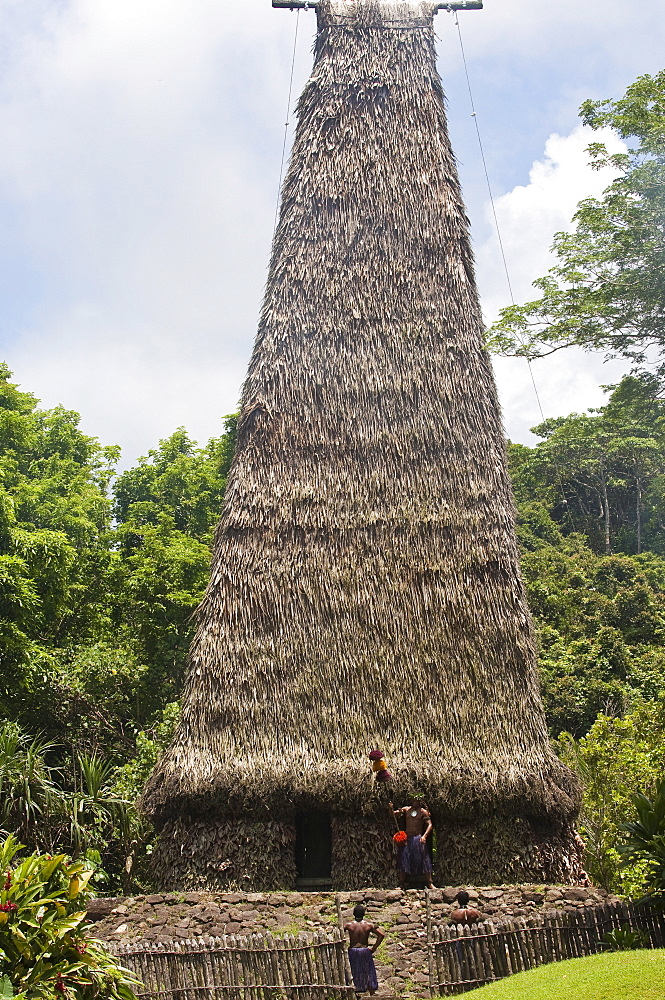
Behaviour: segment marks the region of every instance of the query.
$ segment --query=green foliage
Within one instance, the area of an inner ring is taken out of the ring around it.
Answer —
[[[627,553],[639,553],[646,548],[663,553],[662,518],[663,514],[662,485],[665,474],[665,401],[659,398],[656,382],[627,377],[615,388],[606,405],[598,410],[545,421],[532,430],[543,439],[534,449],[514,444],[510,449],[511,470],[518,501],[526,504],[543,503],[562,534],[583,533],[594,551],[609,553],[618,549]]]
[[[656,557],[596,556],[579,536],[571,536],[556,546],[545,543],[523,555],[523,567],[529,600],[538,631],[542,690],[550,727],[555,735],[566,730],[579,737],[587,733],[598,714],[614,715],[622,713],[639,700],[656,698],[662,689],[665,675],[665,652],[662,641],[664,601],[658,577],[664,561]]]
[[[33,842],[40,835],[46,833],[47,817],[57,813],[60,803],[59,789],[45,760],[46,754],[54,748],[52,744],[26,737],[14,723],[8,723],[0,727],[0,830],[12,831],[28,842]]]
[[[114,512],[117,522],[114,542],[118,550],[114,566],[114,579],[117,597],[113,617],[125,631],[135,659],[144,666],[140,684],[135,685],[137,719],[142,722],[179,697],[186,655],[192,632],[192,615],[202,597],[208,579],[213,532],[220,513],[226,478],[235,447],[236,417],[226,417],[224,437],[210,440],[205,448],[198,448],[181,427],[134,467],[121,475],[114,485]]]
[[[157,761],[158,757],[167,747],[173,736],[180,712],[180,706],[177,701],[165,706],[160,717],[156,718],[150,730],[138,732],[136,738],[136,753],[130,761],[115,770],[113,790],[115,794],[126,800],[133,801],[138,797]]]
[[[96,440],[83,434],[78,427],[78,415],[62,408],[38,410],[35,398],[12,385],[7,367],[0,364],[0,658],[5,668],[0,675],[0,713],[15,718],[24,715],[47,722],[46,728],[58,729],[57,724],[48,726],[53,692],[45,679],[51,677],[60,651],[72,642],[86,642],[98,631],[108,597],[110,502],[106,492],[119,450],[101,447]]]
[[[638,930],[631,930],[628,923],[624,923],[621,927],[605,933],[602,937],[602,942],[601,946],[604,951],[614,952],[635,950],[649,946],[649,937],[645,932]]]
[[[5,874],[0,899],[0,979],[5,995],[21,996],[28,1000],[68,995],[80,1000],[93,1000],[98,997],[113,1000],[134,1000],[133,986],[139,984],[128,971],[121,968],[104,950],[101,944],[90,937],[90,925],[85,923],[86,901],[92,895],[87,886],[94,871],[84,862],[72,862],[64,855],[53,856],[33,854],[15,863],[22,847],[11,837],[0,844],[0,870]]]
[[[580,775],[584,784],[584,804],[580,822],[580,831],[586,843],[585,864],[592,880],[608,890],[632,895],[641,893],[647,872],[647,859],[636,854],[627,865],[619,850],[623,825],[633,811],[633,797],[637,788],[654,788],[665,768],[665,698],[657,702],[642,702],[622,718],[600,715],[587,734],[577,741],[567,733],[560,736],[557,745],[558,754]]]
[[[510,445],[511,468],[518,506],[518,537],[523,551],[522,566],[539,637],[542,688],[549,725],[554,735],[566,730],[578,738],[588,732],[598,714],[623,715],[637,700],[656,699],[665,686],[665,561],[661,556],[663,540],[661,512],[655,497],[660,483],[659,462],[654,458],[650,469],[635,465],[636,442],[657,442],[658,455],[665,454],[663,431],[664,404],[641,381],[628,377],[612,392],[606,405],[597,411],[547,421],[535,429],[544,439],[533,448]]]
[[[128,891],[141,867],[140,854],[151,839],[130,805],[174,725],[185,659],[193,628],[192,616],[207,584],[212,539],[235,446],[236,417],[226,418],[225,433],[199,449],[182,428],[112,482],[118,448],[104,448],[78,429],[78,415],[61,407],[41,411],[35,397],[16,388],[5,365],[0,366],[0,662],[0,825],[34,848],[53,851],[61,847],[76,856],[96,859],[98,880],[106,878],[106,889]]]
[[[539,639],[541,683],[548,723],[564,760],[579,773],[586,788],[580,826],[586,845],[585,865],[593,880],[607,889],[627,893],[641,892],[647,862],[636,857],[624,868],[618,848],[622,824],[629,818],[635,788],[652,788],[665,763],[665,718],[662,697],[665,686],[665,562],[663,558],[661,471],[665,453],[663,430],[664,405],[653,381],[628,378],[615,388],[603,409],[547,421],[534,430],[544,439],[534,448],[511,446],[510,457],[519,513],[518,535],[523,552],[522,566]]]
[[[619,845],[618,851],[626,866],[638,862],[646,862],[646,888],[648,892],[660,896],[665,895],[665,779],[660,779],[656,785],[652,800],[641,792],[633,796],[633,802],[638,819],[621,824],[621,829],[626,835],[625,843]]]
[[[139,527],[147,524],[158,525],[163,514],[168,514],[174,529],[197,539],[211,541],[213,531],[218,519],[227,475],[235,448],[237,417],[225,417],[225,436],[211,440],[205,448],[197,448],[184,428],[180,428],[168,438],[161,441],[158,449],[150,451],[148,457],[139,459],[138,465],[119,476],[114,486],[114,514],[119,523],[129,527],[123,534],[124,543],[131,548],[132,542],[129,526]]]
[[[632,84],[620,100],[586,101],[580,110],[582,121],[593,129],[611,128],[632,146],[626,154],[610,156],[603,142],[588,147],[593,167],[612,166],[619,174],[600,199],[586,199],[577,206],[573,232],[556,233],[552,249],[558,260],[546,276],[533,283],[541,293],[540,299],[503,310],[489,333],[490,348],[501,353],[538,357],[567,346],[604,351],[608,357],[627,357],[644,371],[653,352],[658,356],[657,373],[661,380],[665,374],[665,70],[653,76],[644,75]]]
[[[64,848],[75,857],[95,858],[100,871],[94,880],[99,885],[102,877],[112,887],[130,888],[122,879],[112,879],[106,874],[102,875],[104,863],[120,868],[131,854],[133,842],[143,835],[142,825],[130,800],[122,797],[115,786],[117,768],[112,760],[103,760],[94,754],[79,753],[67,768],[49,765],[46,758],[57,756],[63,747],[26,736],[15,723],[0,724],[0,829],[17,836],[32,848],[51,852]]]

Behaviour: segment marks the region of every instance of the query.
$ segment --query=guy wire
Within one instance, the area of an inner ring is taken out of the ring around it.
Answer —
[[[292,96],[295,65],[297,49],[300,9],[296,9],[296,21],[293,48],[290,75],[288,94],[286,117],[282,150],[274,222],[273,237],[277,228],[280,200],[284,169],[289,126],[290,122]]]
[[[497,214],[480,130],[473,95],[457,11],[455,11],[455,19],[472,114],[474,120],[477,138],[493,216],[505,274],[511,302],[513,306],[516,305],[506,256]],[[553,456],[554,466],[559,483],[559,489],[566,514],[572,529],[574,526],[563,486],[563,482],[556,458]],[[531,358],[526,357],[530,377],[539,411],[543,422],[546,420],[533,371]]]
[[[503,242],[490,181],[479,124],[472,91],[459,20],[457,12],[455,12],[455,23],[457,30],[471,108],[475,126],[481,158],[499,245],[510,298],[512,305],[516,305]],[[543,421],[546,420],[533,373],[531,358],[526,358],[537,404]]]

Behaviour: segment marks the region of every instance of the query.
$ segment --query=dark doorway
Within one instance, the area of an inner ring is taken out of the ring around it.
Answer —
[[[331,887],[332,839],[330,814],[324,811],[314,810],[296,815],[296,852],[297,888],[314,891]]]

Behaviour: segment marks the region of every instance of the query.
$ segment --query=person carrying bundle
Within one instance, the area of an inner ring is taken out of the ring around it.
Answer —
[[[421,876],[425,878],[429,887],[433,889],[432,878],[432,862],[428,849],[427,840],[433,829],[431,816],[422,798],[414,795],[410,805],[395,810],[391,801],[389,805],[395,816],[405,815],[405,827],[406,839],[398,845],[397,866],[401,884],[404,888],[408,877]]]

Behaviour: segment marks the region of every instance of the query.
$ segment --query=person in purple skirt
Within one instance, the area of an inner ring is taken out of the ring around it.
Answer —
[[[354,909],[354,920],[345,924],[344,929],[349,935],[350,946],[348,952],[354,987],[356,994],[368,992],[373,995],[378,990],[378,983],[373,955],[383,939],[385,935],[377,926],[364,919],[366,909],[359,903]],[[369,938],[373,933],[376,939],[370,948],[369,944]]]
[[[405,816],[405,823],[406,841],[398,847],[397,867],[400,878],[400,884],[404,886],[408,877],[413,876],[424,877],[429,887],[432,888],[432,863],[427,844],[427,840],[432,831],[432,820],[423,800],[419,797],[414,796],[410,804],[396,810],[389,804],[396,817]]]

